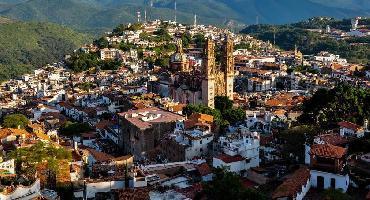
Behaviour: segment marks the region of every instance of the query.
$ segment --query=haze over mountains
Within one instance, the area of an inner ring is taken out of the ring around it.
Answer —
[[[280,24],[294,22],[316,16],[329,16],[339,18],[344,18],[356,16],[370,16],[370,0],[177,0],[177,17],[179,22],[188,23],[192,23],[194,13],[198,15],[199,23],[212,24],[224,24],[231,19],[238,23],[251,24],[256,22],[257,15],[259,23],[269,23]],[[157,18],[164,19],[174,19],[174,4],[175,0],[153,0],[153,7],[150,9],[150,0],[0,0],[0,15],[19,20],[46,21],[67,25],[80,30],[86,31],[109,30],[118,24],[136,21],[136,12],[141,11],[143,16],[144,10],[147,10],[148,18],[153,19]]]

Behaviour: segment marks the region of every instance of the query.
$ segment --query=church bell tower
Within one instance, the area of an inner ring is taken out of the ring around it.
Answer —
[[[202,81],[202,98],[203,104],[208,106],[209,107],[214,108],[215,86],[215,70],[216,66],[215,51],[215,46],[214,42],[210,39],[207,39],[206,44],[204,51],[205,56],[203,61],[204,63],[204,68],[203,72],[205,77]]]
[[[225,43],[223,49],[223,64],[225,71],[225,93],[227,97],[231,100],[233,100],[234,77],[235,76],[234,67],[234,59],[233,55],[234,49],[234,44],[232,39],[227,35],[225,39]]]

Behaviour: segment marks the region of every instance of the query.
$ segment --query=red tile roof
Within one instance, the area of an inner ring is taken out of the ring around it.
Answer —
[[[205,176],[212,173],[212,171],[208,164],[207,163],[203,163],[197,166],[196,167],[196,168],[199,172],[201,176]]]
[[[216,158],[221,160],[225,163],[230,163],[242,161],[245,159],[241,156],[240,155],[232,156],[226,154],[222,154],[216,157]]]
[[[297,193],[301,192],[302,188],[302,186],[306,185],[310,177],[310,172],[308,168],[304,167],[295,171],[293,175],[279,186],[278,187],[273,193],[272,195],[272,199],[276,199],[285,197],[289,197],[294,200],[297,194]]]
[[[130,188],[126,189],[118,190],[118,199],[121,200],[148,200],[150,199],[149,195],[150,189],[148,188],[137,188],[131,189],[133,188]]]
[[[347,149],[345,148],[341,148],[343,147],[336,146],[329,144],[316,144],[311,146],[311,154],[313,155],[325,157],[334,158],[341,158],[346,155]]]
[[[252,188],[257,185],[256,184],[256,183],[253,182],[247,179],[243,179],[241,180],[244,187],[247,188]]]
[[[99,122],[96,124],[96,129],[101,129],[99,130],[107,128],[108,126],[113,125],[113,122],[107,120],[103,120]]]
[[[100,152],[94,149],[89,148],[87,149],[89,152],[97,161],[102,162],[106,162],[114,159],[114,157],[110,155],[103,152]]]
[[[317,136],[319,138],[326,144],[336,145],[336,146],[345,144],[349,142],[346,138],[342,137],[338,134],[334,133],[330,134],[325,134]]]
[[[342,127],[356,131],[360,130],[361,128],[362,130],[362,127],[358,125],[351,122],[343,121],[341,122],[340,122],[337,124],[341,127]]]

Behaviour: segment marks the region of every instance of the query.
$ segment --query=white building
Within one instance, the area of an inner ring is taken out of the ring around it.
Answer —
[[[309,190],[311,186],[310,181],[310,172],[308,168],[307,167],[303,167],[299,169],[298,169],[274,191],[272,195],[272,199],[277,200],[287,199],[302,200],[305,196]]]
[[[338,124],[340,127],[340,134],[342,137],[346,137],[350,136],[351,137],[355,137],[359,138],[364,137],[365,133],[365,129],[367,129],[368,123],[369,122],[365,121],[364,127],[362,127],[356,124],[350,122],[344,121],[340,122]]]
[[[239,130],[238,129],[238,133],[231,135],[227,137],[220,137],[218,143],[221,153],[220,155],[213,157],[213,167],[217,168],[222,167],[226,167],[229,171],[233,172],[240,173],[253,167],[259,166],[260,161],[259,156],[260,138],[258,133],[251,133],[246,130],[246,128],[243,128]]]
[[[322,189],[327,189],[331,188],[335,189],[339,189],[343,192],[347,191],[350,181],[348,173],[344,169],[346,165],[346,157],[347,149],[329,144],[315,144],[311,146],[310,154],[310,164],[311,172],[310,170],[311,178],[311,187]]]
[[[40,181],[38,178],[32,185],[28,186],[26,186],[18,185],[15,189],[10,192],[6,193],[0,193],[0,199],[3,200],[25,199],[33,199],[41,196],[40,189]],[[3,190],[5,191],[8,189],[6,188]]]
[[[112,48],[108,49],[110,48],[105,48],[100,50],[100,54],[101,60],[118,59],[121,57],[119,56],[123,53],[120,50]]]
[[[214,134],[210,130],[209,124],[204,125],[200,125],[191,130],[183,130],[184,125],[183,124],[183,120],[177,123],[175,131],[171,134],[167,140],[161,144],[162,151],[170,161],[182,161],[191,160],[194,158],[207,156],[210,152],[212,143],[214,138]]]

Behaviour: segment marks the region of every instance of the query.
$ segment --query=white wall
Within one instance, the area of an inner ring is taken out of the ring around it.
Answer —
[[[310,165],[310,159],[311,161],[310,152],[311,148],[310,147],[308,144],[305,144],[305,164]]]
[[[99,192],[109,192],[113,189],[124,189],[125,185],[125,182],[123,181],[109,181],[105,182],[89,183],[86,184],[86,190],[87,198],[94,198],[96,193]]]
[[[214,180],[213,179],[213,173],[210,173],[210,174],[203,176],[202,177],[202,181],[207,182]]]
[[[3,200],[23,199],[32,199],[38,197],[40,194],[40,181],[38,178],[35,183],[32,185],[28,187],[24,186],[18,186],[12,193],[5,195],[1,193],[0,194],[0,199]]]
[[[305,196],[309,190],[311,186],[310,179],[308,179],[306,185],[304,185],[303,184],[302,189],[300,193],[297,193],[296,200],[302,200]]]
[[[331,178],[333,178],[336,180],[335,189],[342,189],[344,193],[345,192],[347,191],[349,184],[349,176],[347,175],[342,175],[325,172],[313,170],[310,171],[311,177],[311,186],[313,187],[317,187],[317,177],[320,176],[324,177],[324,189],[326,189],[330,188],[331,184]]]
[[[216,168],[221,168],[225,167],[229,172],[240,173],[240,171],[245,170],[247,170],[247,166],[245,160],[235,162],[231,163],[226,163],[224,162],[220,159],[214,157],[213,160],[213,167]]]
[[[200,157],[207,154],[208,152],[208,144],[212,142],[213,140],[213,136],[209,137],[202,138],[199,140],[192,140],[192,146],[186,148],[185,155],[185,160],[191,160],[195,157]],[[200,144],[200,141],[202,141],[202,144]],[[202,151],[199,150],[202,149]]]

